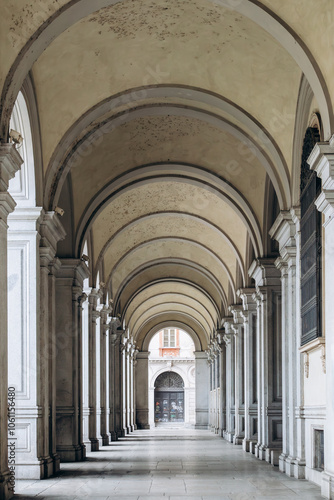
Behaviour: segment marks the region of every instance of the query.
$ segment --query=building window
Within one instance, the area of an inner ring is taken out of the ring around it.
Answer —
[[[302,333],[301,344],[303,345],[321,336],[321,274],[322,230],[321,215],[316,208],[315,202],[321,192],[321,181],[317,176],[315,172],[310,170],[307,159],[316,143],[320,140],[319,130],[315,127],[309,127],[306,132],[304,140],[302,157],[300,191],[301,213],[301,309]]]
[[[314,468],[320,470],[324,470],[324,430],[314,430]]]
[[[164,329],[163,334],[163,344],[164,348],[169,347],[174,348],[172,347],[176,347],[176,330],[174,329]]]

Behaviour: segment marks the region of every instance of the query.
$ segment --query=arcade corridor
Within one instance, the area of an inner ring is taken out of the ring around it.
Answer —
[[[277,468],[258,460],[250,454],[243,453],[242,449],[222,440],[211,432],[180,428],[163,430],[137,431],[103,448],[99,452],[89,453],[86,462],[62,464],[60,477],[38,481],[19,481],[17,490],[20,494],[14,498],[27,499],[31,498],[79,500],[84,498],[130,500],[180,500],[184,499],[199,500],[209,500],[288,499],[321,500],[320,489],[307,481],[298,481],[280,473]]]

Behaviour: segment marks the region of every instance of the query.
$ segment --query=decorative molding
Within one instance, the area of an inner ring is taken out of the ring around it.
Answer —
[[[325,337],[319,337],[304,345],[299,348],[300,352],[303,353],[307,352],[309,353],[325,345]]]
[[[5,144],[1,144],[0,147],[0,192],[7,192],[9,184],[9,180],[15,176],[15,174],[20,168],[23,162],[23,160],[13,144],[9,143]]]
[[[310,366],[309,359],[309,352],[305,351],[307,352],[304,352],[304,363],[305,377],[308,378],[309,378],[309,364]]]

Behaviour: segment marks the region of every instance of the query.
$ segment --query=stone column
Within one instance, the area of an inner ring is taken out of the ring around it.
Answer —
[[[124,349],[123,339],[124,331],[118,327],[116,331],[117,333],[117,338],[115,342],[115,383],[115,422],[117,437],[121,437],[125,435],[123,424],[123,383],[123,369],[124,365],[123,361]]]
[[[207,352],[206,350],[207,357],[209,377],[209,429],[213,431],[214,429],[214,415],[215,411],[214,402],[214,381],[213,377],[214,367],[214,358],[212,350],[213,348],[212,344],[209,344]]]
[[[83,286],[83,280],[89,276],[88,267],[79,259],[62,259],[56,282],[56,295],[57,313],[56,317],[57,353],[57,399],[57,451],[62,461],[79,461],[85,459],[85,449],[82,436],[82,400],[81,389],[82,345],[79,319],[82,313],[80,304]]]
[[[9,227],[8,236],[8,263],[10,290],[8,295],[9,343],[9,386],[16,386],[16,417],[20,431],[18,435],[16,457],[16,478],[42,478],[51,477],[59,467],[59,461],[50,438],[54,438],[51,429],[55,426],[54,414],[51,410],[55,405],[52,388],[55,383],[53,376],[54,352],[54,338],[49,323],[49,309],[52,309],[51,290],[49,290],[49,266],[56,253],[57,242],[65,237],[65,232],[56,214],[52,212],[45,213],[41,208],[17,208],[8,218]]]
[[[40,372],[39,381],[40,405],[45,408],[45,417],[43,423],[43,449],[42,453],[45,458],[44,467],[44,476],[49,477],[58,472],[60,467],[60,459],[56,449],[56,355],[55,314],[55,278],[54,274],[60,267],[60,262],[54,260],[57,248],[57,243],[65,238],[66,234],[58,215],[53,212],[46,212],[41,219],[39,232],[41,236],[39,252],[40,256],[40,338],[39,342],[40,356]]]
[[[224,318],[224,323],[225,333],[223,338],[226,346],[226,431],[223,438],[232,443],[235,430],[235,365],[234,332],[232,331],[233,317]]]
[[[120,375],[119,370],[119,336],[117,333],[117,327],[121,324],[116,318],[111,318],[109,325],[110,330],[109,333],[109,403],[110,407],[109,422],[110,441],[116,441],[117,437],[117,432],[120,428],[119,421],[117,424],[117,416],[119,418],[119,400],[117,387],[119,388],[120,383],[119,382]]]
[[[126,435],[128,431],[127,426],[127,352],[126,354],[127,348],[127,339],[124,331],[121,338],[120,347],[120,358],[121,380],[121,390],[120,394],[121,408],[121,428],[122,436]]]
[[[230,312],[232,313],[234,322],[231,326],[234,333],[234,337],[235,353],[234,351],[235,381],[234,385],[235,391],[235,432],[233,438],[233,444],[240,445],[242,444],[244,436],[244,399],[245,401],[244,392],[244,336],[242,310],[242,305],[234,305],[229,307]]]
[[[109,310],[107,306],[104,305],[101,310],[100,314],[101,318],[100,345],[100,409],[101,413],[100,420],[100,431],[102,439],[102,445],[109,445],[109,432],[107,429],[107,414],[108,410],[107,393],[107,379],[108,375],[107,356],[107,345],[109,325],[107,323]]]
[[[257,259],[253,263],[249,271],[250,276],[255,280],[256,288],[257,311],[258,325],[257,331],[258,349],[257,361],[260,368],[258,372],[258,413],[259,417],[258,442],[255,448],[255,453],[258,458],[277,465],[282,446],[282,403],[281,382],[282,378],[281,341],[281,286],[279,272],[276,267],[274,259]]]
[[[57,452],[56,418],[56,396],[57,384],[56,363],[58,347],[58,343],[56,335],[56,317],[57,313],[56,300],[56,277],[62,264],[59,259],[55,258],[49,265],[49,294],[48,298],[49,302],[49,326],[50,348],[50,381],[49,385],[50,397],[50,455],[53,459],[54,465],[54,475],[60,470],[60,458]]]
[[[131,355],[132,347],[129,338],[126,344],[125,356],[126,370],[125,368],[126,376],[126,380],[125,389],[126,393],[125,397],[126,405],[125,404],[126,412],[126,429],[127,433],[130,433],[132,429],[131,428],[131,376],[130,369],[131,359]]]
[[[82,410],[83,416],[83,442],[86,448],[86,452],[91,452],[91,442],[89,438],[89,421],[90,417],[89,396],[90,387],[89,380],[90,347],[89,342],[89,307],[88,296],[90,292],[90,287],[84,290],[84,295],[85,299],[82,304],[82,396],[83,406]]]
[[[136,417],[137,425],[138,429],[150,429],[149,420],[149,379],[148,381],[149,371],[148,364],[149,352],[145,351],[137,351],[136,361],[137,361],[135,369],[136,373],[135,377],[136,385]]]
[[[195,351],[195,369],[196,391],[196,410],[195,408],[196,419],[195,428],[200,429],[208,429],[209,421],[209,368],[207,358],[207,354],[202,351]]]
[[[334,449],[333,445],[334,439],[334,400],[333,396],[334,392],[334,309],[333,305],[334,289],[334,184],[334,136],[326,143],[321,143],[315,146],[309,158],[308,162],[311,168],[316,171],[318,176],[322,179],[322,192],[316,202],[317,209],[324,214],[324,238],[323,242],[324,252],[324,287],[325,291],[324,300],[324,320],[325,340],[326,342],[322,360],[324,369],[326,373],[326,402],[327,400],[325,427],[324,431],[325,439],[325,469],[322,475],[322,481],[321,492],[324,497],[330,499],[334,499]]]
[[[14,209],[16,204],[8,191],[9,180],[13,177],[23,162],[20,156],[12,144],[4,144],[0,146],[0,315],[1,319],[0,324],[0,378],[1,382],[0,387],[0,433],[1,437],[0,442],[0,496],[1,500],[5,500],[13,496],[9,484],[10,472],[8,466],[8,444],[7,440],[8,432],[8,347],[7,314],[7,220],[8,216]]]
[[[89,437],[91,444],[91,451],[98,451],[101,443],[102,446],[102,438],[100,432],[100,357],[100,331],[98,323],[100,318],[100,314],[98,310],[98,302],[100,298],[100,294],[99,290],[92,288],[88,298],[89,302],[89,405],[90,409],[89,422]]]
[[[224,432],[226,432],[226,345],[223,339],[224,334],[224,330],[217,330],[217,340],[219,351],[220,363],[219,361],[220,369],[220,383],[219,406],[219,413],[220,413],[218,434],[222,437],[224,437]]]
[[[256,351],[256,303],[252,298],[255,291],[255,288],[238,289],[238,296],[243,300],[243,307],[241,314],[243,318],[244,338],[244,355],[243,359],[244,367],[244,399],[245,433],[244,438],[242,443],[244,451],[250,452],[258,441],[257,430],[258,411],[257,398],[257,374]]]
[[[132,433],[134,430],[134,369],[133,365],[134,361],[134,357],[135,349],[133,343],[130,350],[130,357],[129,361],[130,365],[129,367],[130,381],[129,386],[130,384],[130,427]]]
[[[302,408],[303,388],[303,382],[301,362],[299,350],[301,340],[300,323],[300,315],[296,313],[300,310],[300,298],[297,292],[300,288],[300,281],[299,268],[296,264],[299,242],[299,210],[295,209],[281,212],[270,232],[271,236],[276,239],[279,243],[281,257],[276,261],[276,267],[281,270],[282,293],[282,368],[283,376],[282,380],[283,392],[283,448],[279,460],[280,471],[285,471],[287,475],[301,478],[305,478],[305,452],[304,448],[305,432],[305,422],[297,408]]]

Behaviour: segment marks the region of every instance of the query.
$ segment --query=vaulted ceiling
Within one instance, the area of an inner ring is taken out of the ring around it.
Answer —
[[[250,259],[268,254],[267,232],[276,210],[290,208],[295,202],[293,149],[297,103],[302,76],[307,79],[314,95],[311,111],[321,112],[325,139],[332,132],[333,110],[328,93],[334,93],[334,62],[324,59],[325,48],[331,43],[332,0],[313,1],[235,0],[125,0],[121,1],[55,0],[29,2],[17,0],[2,2],[0,23],[1,43],[1,131],[6,140],[8,120],[18,90],[29,72],[35,88],[41,134],[44,209],[51,210],[58,204],[66,210],[63,219],[68,238],[59,246],[59,255],[80,258],[85,243],[89,242],[91,285],[96,286],[97,271],[126,326],[140,343],[152,328],[169,321],[176,321],[195,332],[204,348],[232,304],[237,301],[237,288],[249,285],[247,273]],[[321,38],[314,24],[314,16],[321,17]]]

